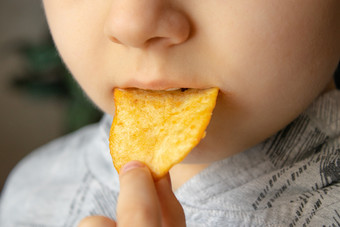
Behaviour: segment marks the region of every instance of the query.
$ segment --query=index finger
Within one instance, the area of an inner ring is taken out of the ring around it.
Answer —
[[[120,194],[118,199],[117,212],[117,222],[121,226],[136,226],[137,224],[142,227],[146,226],[151,227],[161,226],[161,207],[159,203],[157,192],[155,188],[152,176],[148,168],[143,164],[136,161],[132,161],[125,165],[121,171],[120,176]]]

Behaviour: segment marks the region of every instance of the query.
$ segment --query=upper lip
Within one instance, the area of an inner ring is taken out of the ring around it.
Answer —
[[[138,88],[148,90],[165,90],[177,88],[209,88],[207,87],[198,86],[194,84],[190,84],[190,85],[186,83],[167,80],[153,80],[145,81],[134,79],[130,79],[132,80],[129,80],[125,83],[119,88]]]

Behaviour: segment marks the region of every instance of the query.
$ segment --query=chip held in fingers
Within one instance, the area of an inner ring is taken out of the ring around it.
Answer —
[[[172,166],[182,161],[187,155],[200,141],[205,135],[205,131],[210,121],[213,110],[215,106],[218,93],[218,88],[199,89],[182,89],[165,91],[147,90],[132,88],[126,89],[114,89],[115,114],[114,119],[111,127],[109,140],[110,144],[110,151],[114,165],[118,172],[127,163],[133,160],[137,160],[147,165],[151,171],[154,179],[158,179],[165,175]]]

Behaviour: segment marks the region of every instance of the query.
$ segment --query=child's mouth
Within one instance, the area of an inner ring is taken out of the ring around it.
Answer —
[[[205,89],[210,87],[208,86],[202,86],[202,84],[190,84],[190,87],[188,83],[189,82],[181,81],[177,81],[162,79],[148,79],[144,80],[138,79],[132,79],[125,81],[125,83],[122,83],[115,87],[124,88],[134,88],[146,90],[165,91],[174,91],[179,90],[184,91],[190,88],[201,89]]]
[[[167,91],[172,91],[181,90],[183,92],[189,89],[190,88],[172,88],[164,90]]]

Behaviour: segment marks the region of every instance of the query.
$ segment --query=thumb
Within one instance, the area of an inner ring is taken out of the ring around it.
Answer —
[[[161,211],[157,193],[152,176],[148,168],[143,164],[137,161],[133,161],[126,164],[120,172],[120,193],[117,206],[117,221],[120,226],[145,226],[152,227],[161,225]]]
[[[82,219],[78,225],[78,227],[116,227],[116,223],[112,220],[109,218],[102,216],[89,216],[83,219]]]

